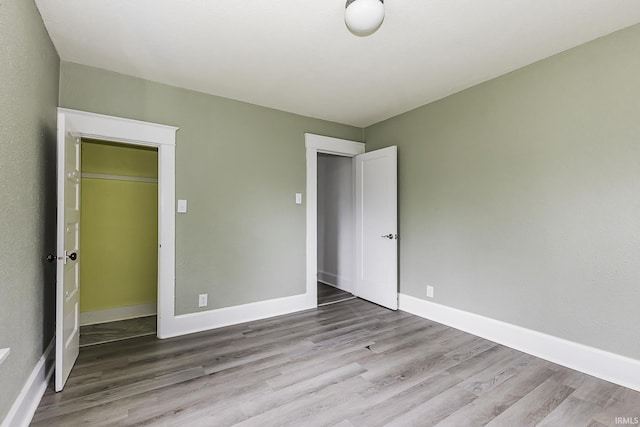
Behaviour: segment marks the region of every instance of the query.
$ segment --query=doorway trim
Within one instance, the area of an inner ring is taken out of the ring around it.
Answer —
[[[306,162],[306,189],[307,197],[306,220],[306,296],[308,304],[317,307],[317,190],[318,181],[317,162],[318,153],[329,154],[352,158],[365,152],[365,143],[312,134],[305,132]]]
[[[169,336],[175,322],[175,161],[175,151],[177,127],[69,109],[58,108],[58,119],[66,117],[74,134],[82,138],[89,138],[140,146],[155,147],[158,151],[158,269],[157,334],[158,338],[165,338]]]

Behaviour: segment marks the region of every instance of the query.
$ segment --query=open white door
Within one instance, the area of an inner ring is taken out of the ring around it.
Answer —
[[[356,292],[357,296],[393,310],[398,308],[397,272],[398,267],[397,250],[397,146],[391,146],[386,148],[354,156],[355,167],[356,225]]]
[[[81,153],[80,138],[73,136],[67,119],[64,113],[58,113],[57,156],[57,262],[56,307],[56,348],[55,371],[55,390],[61,392],[79,353],[79,291],[80,255],[79,248],[80,204],[80,170]]]

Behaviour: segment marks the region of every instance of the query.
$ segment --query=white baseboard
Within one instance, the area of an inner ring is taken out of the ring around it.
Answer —
[[[291,313],[309,309],[316,308],[316,298],[305,294],[292,296],[245,304],[241,305],[176,316],[168,320],[162,329],[162,335],[158,338],[168,338],[208,330]],[[160,316],[160,322],[165,320]]]
[[[353,285],[352,280],[344,277],[322,271],[318,271],[317,275],[318,281],[345,291],[348,292],[353,293]]]
[[[472,334],[572,369],[579,371],[640,392],[640,360],[634,359],[525,328],[486,317],[434,303],[404,294],[399,294],[399,309],[404,311]]]
[[[55,342],[55,337],[50,343],[44,353],[38,361],[14,403],[0,426],[3,427],[25,427],[29,425],[32,419],[46,389],[54,369],[53,351]]]
[[[157,303],[151,303],[149,304],[145,304],[93,311],[80,313],[80,325],[82,326],[109,322],[129,319],[153,315],[155,315],[157,311]]]

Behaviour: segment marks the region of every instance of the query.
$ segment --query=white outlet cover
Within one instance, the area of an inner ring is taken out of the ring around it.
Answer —
[[[426,293],[428,298],[434,298],[434,287],[432,286],[427,285]]]
[[[302,193],[296,193],[295,196],[295,203],[298,204],[302,204]]]
[[[208,304],[208,294],[199,294],[198,306],[201,307],[206,307]]]

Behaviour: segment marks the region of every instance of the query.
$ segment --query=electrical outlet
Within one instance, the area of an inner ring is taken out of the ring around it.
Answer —
[[[200,307],[206,307],[208,304],[208,294],[199,294],[198,305]]]
[[[429,285],[427,285],[426,290],[426,296],[429,298],[434,298],[434,287]]]

